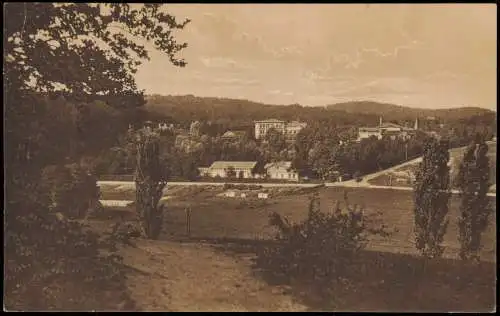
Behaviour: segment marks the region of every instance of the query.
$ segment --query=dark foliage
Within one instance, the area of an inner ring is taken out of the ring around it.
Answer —
[[[276,278],[286,280],[298,280],[304,282],[313,282],[320,285],[326,291],[331,290],[334,285],[340,283],[347,284],[350,277],[357,272],[353,262],[365,245],[370,234],[379,234],[385,236],[389,234],[384,225],[377,224],[374,218],[368,218],[356,204],[353,208],[347,204],[344,211],[338,202],[331,213],[325,213],[320,211],[318,198],[313,197],[310,202],[307,219],[299,223],[292,224],[276,213],[271,214],[269,223],[278,230],[276,237],[277,244],[267,247],[259,253],[256,265],[266,273],[272,275]]]
[[[449,201],[451,196],[450,187],[450,178],[448,162],[450,158],[449,149],[449,143],[445,141],[438,141],[434,139],[429,139],[424,148],[423,160],[419,165],[416,175],[416,179],[414,189],[414,195],[415,233],[416,247],[422,254],[425,258],[435,258],[441,256],[444,250],[442,243],[448,224]]]
[[[461,214],[458,222],[459,230],[459,239],[461,246],[460,253],[460,257],[465,260],[479,260],[479,251],[481,247],[481,236],[488,226],[490,217],[494,211],[486,194],[490,186],[489,179],[490,173],[489,160],[487,156],[488,147],[483,139],[479,138],[469,146],[464,154],[463,159],[459,167],[459,172],[456,180],[460,193],[461,202],[460,209]]]

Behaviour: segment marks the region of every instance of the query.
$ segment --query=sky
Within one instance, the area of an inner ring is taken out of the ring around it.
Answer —
[[[496,6],[492,4],[167,4],[164,9],[180,20],[188,18],[192,21],[182,30],[175,32],[175,38],[190,45],[178,55],[189,63],[183,69],[170,64],[167,56],[157,51],[151,52],[151,60],[142,64],[136,76],[138,86],[149,94],[210,96],[244,99],[271,104],[299,104],[307,106],[319,106],[354,100],[369,100],[422,108],[444,108],[464,106],[476,106],[496,110]]]

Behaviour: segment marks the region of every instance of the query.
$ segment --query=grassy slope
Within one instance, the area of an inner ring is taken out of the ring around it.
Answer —
[[[489,149],[488,153],[488,157],[490,161],[490,183],[496,184],[496,167],[497,159],[496,154],[497,144],[495,143],[488,144]],[[465,149],[461,148],[457,149],[450,150],[450,159],[452,163],[451,170],[452,168],[452,181],[456,176],[460,162],[461,162]],[[369,181],[370,184],[377,185],[389,185],[389,174],[383,174]],[[417,164],[413,165],[408,165],[398,169],[395,171],[413,171],[417,168]],[[393,178],[393,185],[404,186],[411,186],[410,182],[396,182]],[[490,192],[497,192],[493,188]]]
[[[127,268],[127,291],[134,302],[134,310],[147,311],[304,311],[307,307],[294,301],[290,294],[284,293],[284,287],[267,285],[264,280],[254,277],[251,267],[250,260],[246,254],[234,257],[216,250],[209,245],[201,243],[188,244],[162,240],[157,241],[138,239],[133,242],[133,246],[127,245],[120,247],[120,253],[124,258],[124,263]],[[102,213],[93,216],[89,221],[92,227],[103,234],[108,231],[114,223],[132,221],[136,218],[132,207],[126,208],[106,208]]]

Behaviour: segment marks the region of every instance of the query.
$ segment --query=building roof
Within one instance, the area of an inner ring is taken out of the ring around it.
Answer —
[[[304,122],[294,121],[292,121],[287,124],[289,127],[290,125],[295,126],[293,125],[298,126],[305,126],[308,124]]]
[[[244,131],[226,131],[222,136],[223,138],[228,137],[241,137],[245,135],[247,133]]]
[[[384,123],[379,127],[384,128],[403,128],[403,126],[393,123]]]
[[[271,167],[280,168],[290,169],[292,165],[291,161],[280,161],[276,162],[268,163],[264,166],[264,169],[267,169]]]
[[[236,169],[252,169],[256,166],[257,162],[255,161],[214,161],[210,167],[210,169],[225,169],[229,167],[232,167]]]
[[[262,120],[254,121],[254,123],[285,123],[285,121],[276,119],[265,119],[267,120]]]
[[[364,132],[379,132],[379,128],[377,127],[361,127],[360,126],[359,131]]]
[[[383,123],[383,124],[377,127],[360,127],[359,130],[362,131],[367,131],[374,132],[379,130],[380,129],[397,128],[403,130],[409,131],[410,130],[414,130],[414,129],[410,127],[406,127],[393,123]]]

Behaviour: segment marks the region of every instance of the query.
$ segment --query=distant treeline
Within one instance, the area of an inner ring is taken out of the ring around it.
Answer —
[[[184,96],[166,96],[155,95],[147,97],[147,102],[145,108],[148,117],[154,120],[164,120],[178,123],[186,127],[194,120],[205,121],[219,124],[228,129],[237,127],[248,128],[253,126],[253,121],[272,118],[280,119],[288,121],[297,120],[310,123],[314,122],[333,125],[337,127],[346,126],[376,126],[381,116],[385,122],[395,122],[413,127],[416,118],[418,118],[420,127],[430,129],[437,124],[451,124],[455,123],[470,124],[492,125],[496,128],[496,113],[482,108],[469,107],[450,109],[419,109],[369,101],[349,102],[321,107],[312,107],[297,105],[272,105],[243,100],[223,98]]]

